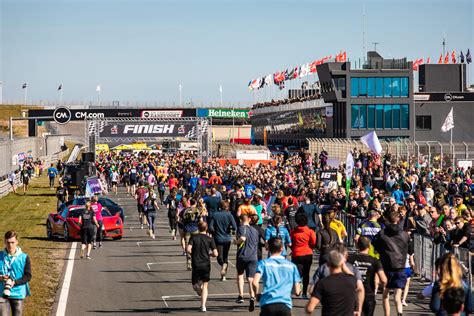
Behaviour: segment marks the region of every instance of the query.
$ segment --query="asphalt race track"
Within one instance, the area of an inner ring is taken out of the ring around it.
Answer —
[[[76,250],[69,293],[66,306],[65,315],[130,315],[145,314],[149,315],[165,313],[176,315],[191,315],[199,312],[200,299],[193,290],[191,284],[191,272],[186,270],[186,261],[178,240],[174,241],[169,237],[166,209],[161,208],[158,217],[157,237],[154,241],[146,235],[146,229],[140,229],[135,199],[123,193],[124,189],[120,188],[119,195],[110,197],[124,207],[126,216],[124,228],[124,239],[117,241],[106,241],[103,248],[91,251],[92,260],[80,259],[79,254],[80,243]],[[220,267],[213,258],[207,310],[207,315],[259,315],[258,305],[253,313],[248,313],[248,296],[245,297],[245,303],[239,304],[234,302],[237,296],[236,273],[234,266],[236,249],[234,245],[229,256],[230,261],[227,282],[220,281]],[[409,306],[404,309],[404,315],[432,315],[427,308],[428,300],[420,301],[415,298],[415,293],[423,286],[418,282],[413,282],[408,298]],[[293,315],[304,315],[305,299],[293,298]],[[383,315],[380,295],[378,295],[376,315]],[[56,315],[58,297],[52,315]],[[314,315],[320,315],[319,306]],[[392,315],[396,314],[392,302]],[[312,268],[314,272],[317,260]]]

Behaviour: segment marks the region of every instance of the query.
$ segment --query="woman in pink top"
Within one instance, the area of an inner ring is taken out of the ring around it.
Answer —
[[[96,219],[99,225],[99,226],[96,230],[96,237],[93,244],[93,248],[96,249],[97,247],[97,241],[98,243],[98,247],[102,247],[103,246],[102,241],[102,237],[103,217],[101,212],[102,210],[102,206],[98,201],[98,196],[93,196],[91,200],[91,209],[94,211]]]

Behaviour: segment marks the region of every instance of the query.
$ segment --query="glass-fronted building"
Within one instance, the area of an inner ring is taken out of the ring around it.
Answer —
[[[364,135],[369,131],[375,130],[380,138],[394,139],[399,138],[410,138],[413,130],[414,122],[412,115],[413,109],[413,77],[412,64],[403,59],[384,60],[377,52],[368,52],[367,62],[363,65],[362,69],[351,69],[351,62],[339,63],[334,62],[318,65],[317,70],[321,85],[321,93],[325,102],[333,104],[333,118],[327,122],[327,137],[342,138],[358,138]]]

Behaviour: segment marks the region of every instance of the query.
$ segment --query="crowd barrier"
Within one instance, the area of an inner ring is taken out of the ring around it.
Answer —
[[[445,253],[449,251],[444,248],[444,244],[435,244],[431,237],[425,236],[418,234],[414,234],[414,257],[416,267],[421,278],[427,281],[434,281],[436,277],[435,264],[437,258],[441,257]],[[364,220],[349,214],[340,212],[339,219],[344,225],[346,229],[347,236],[345,241],[348,247],[355,248],[354,239],[357,229]],[[459,248],[455,248],[453,252],[459,260],[465,273],[468,277],[469,283],[472,289],[472,278],[473,271],[472,269],[474,257],[469,249]]]
[[[56,163],[59,159],[63,159],[68,153],[69,149],[65,151],[63,151],[52,155],[40,157],[38,158],[43,161],[44,169],[45,171],[49,167],[51,163]],[[6,180],[0,181],[0,198],[2,198],[12,192],[12,188],[7,178]],[[17,173],[15,177],[14,183],[17,188],[21,185],[20,177],[20,173]]]

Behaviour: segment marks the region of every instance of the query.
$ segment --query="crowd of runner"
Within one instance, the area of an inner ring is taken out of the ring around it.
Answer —
[[[210,256],[217,257],[222,281],[226,281],[229,251],[233,244],[237,247],[236,265],[238,293],[236,303],[244,303],[244,285],[247,280],[249,311],[253,311],[258,300],[262,315],[291,315],[292,294],[308,300],[306,312],[311,313],[317,305],[322,304],[322,315],[374,315],[377,292],[382,294],[383,311],[390,316],[389,298],[392,292],[397,314],[401,315],[407,300],[411,276],[417,273],[414,257],[414,235],[419,234],[433,239],[436,244],[442,245],[443,253],[436,262],[437,280],[422,292],[418,297],[431,297],[431,310],[440,315],[455,315],[463,310],[468,313],[473,309],[468,272],[454,254],[458,248],[470,249],[474,186],[470,169],[447,168],[440,170],[404,163],[396,165],[390,163],[390,155],[381,156],[356,150],[352,152],[355,163],[352,178],[347,188],[343,164],[338,168],[336,178],[329,182],[320,178],[321,171],[333,169],[328,164],[328,153],[323,150],[318,156],[302,151],[292,155],[286,151],[275,158],[275,164],[234,165],[213,160],[203,163],[192,153],[180,153],[172,155],[140,153],[136,155],[129,154],[101,153],[96,162],[98,173],[113,195],[119,185],[125,186],[128,193],[137,199],[140,222],[151,238],[155,238],[155,219],[159,211],[167,210],[170,236],[173,240],[179,239],[187,264],[186,268],[192,271],[192,287],[202,298],[200,311],[206,311],[207,288],[210,277]],[[347,229],[341,219],[352,218],[356,236],[348,236]],[[346,247],[348,241],[356,246],[355,252]],[[312,265],[318,266],[314,275],[309,275]]]

